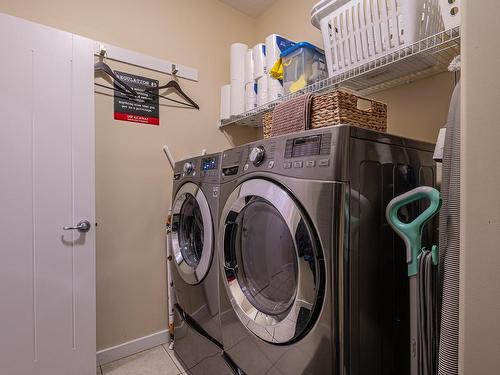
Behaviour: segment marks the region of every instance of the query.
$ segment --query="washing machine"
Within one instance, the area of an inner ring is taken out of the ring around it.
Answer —
[[[409,318],[405,248],[387,224],[384,213],[386,205],[393,197],[420,185],[435,186],[435,165],[432,157],[434,145],[349,126],[340,125],[263,140],[222,152],[220,196],[219,241],[222,338],[224,350],[234,361],[241,371],[249,375],[276,374],[305,374],[396,375],[409,374]],[[413,204],[400,212],[401,220],[412,220],[426,205]],[[427,226],[424,243],[435,243],[435,224]]]
[[[174,352],[186,369],[192,374],[231,373],[222,357],[221,331],[219,311],[218,258],[216,254],[216,242],[218,210],[220,165],[220,154],[212,154],[193,158],[176,163],[174,171],[172,210],[171,252],[173,263],[171,269],[176,299],[174,320],[175,336]]]

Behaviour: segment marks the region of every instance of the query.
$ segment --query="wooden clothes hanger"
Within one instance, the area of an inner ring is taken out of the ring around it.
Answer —
[[[116,76],[112,69],[105,63],[101,61],[99,61],[94,64],[94,72],[98,72],[99,71],[103,72],[112,78],[114,81],[116,83],[124,89],[123,91],[127,94],[129,94],[135,97],[139,96],[138,95],[136,91]]]
[[[182,89],[176,80],[173,79],[164,85],[158,87],[145,89],[146,92],[153,92],[157,90],[163,89],[172,88],[185,100],[190,104],[190,106],[199,110],[200,109],[197,103],[192,100]],[[172,67],[172,71],[171,75],[174,77],[177,72],[177,68],[173,63]],[[165,96],[160,96],[163,97]]]

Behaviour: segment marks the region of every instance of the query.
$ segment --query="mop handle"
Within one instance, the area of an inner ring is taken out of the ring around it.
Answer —
[[[391,200],[388,205],[386,211],[386,217],[388,222],[396,233],[404,240],[406,246],[408,269],[408,276],[412,276],[416,275],[418,270],[417,262],[417,258],[422,249],[422,234],[425,224],[434,216],[438,213],[441,206],[441,197],[439,191],[431,187],[423,186],[418,187]],[[422,199],[428,199],[430,203],[428,207],[417,217],[412,221],[408,223],[404,223],[398,219],[398,211],[404,206]]]
[[[410,323],[410,370],[412,375],[418,375],[418,360],[417,356],[418,348],[417,340],[418,322],[417,314],[418,302],[418,292],[417,281],[418,263],[417,258],[422,249],[422,234],[424,226],[439,210],[441,206],[441,202],[440,193],[434,188],[425,186],[416,188],[391,200],[388,205],[386,211],[386,217],[388,222],[395,232],[404,240],[406,248],[409,280]],[[404,206],[422,199],[428,199],[430,203],[429,207],[416,218],[412,222],[406,223],[401,222],[398,217],[398,211]]]

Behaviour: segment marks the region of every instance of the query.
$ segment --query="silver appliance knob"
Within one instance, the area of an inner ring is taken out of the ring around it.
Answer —
[[[194,164],[191,162],[187,162],[184,164],[183,171],[188,175],[192,173],[194,169]]]
[[[265,154],[265,149],[261,146],[257,146],[252,149],[249,156],[250,161],[256,166],[260,165],[263,162]]]

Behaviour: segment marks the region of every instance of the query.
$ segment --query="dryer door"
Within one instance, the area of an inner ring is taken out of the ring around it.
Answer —
[[[221,268],[225,285],[233,307],[244,326],[260,338],[272,343],[286,343],[297,340],[307,332],[312,325],[323,300],[322,295],[324,288],[324,269],[312,229],[296,202],[284,188],[267,180],[253,179],[244,182],[236,188],[230,196],[222,212],[220,236],[221,250]]]
[[[172,213],[172,251],[178,271],[185,282],[193,285],[202,281],[209,269],[212,258],[214,246],[212,218],[207,200],[201,189],[196,184],[188,182],[181,187],[174,198]]]

